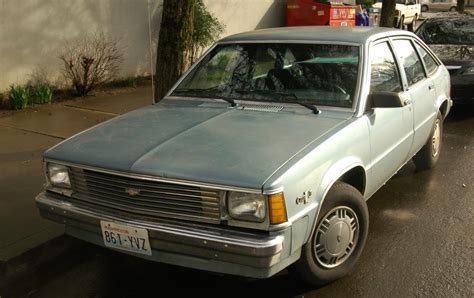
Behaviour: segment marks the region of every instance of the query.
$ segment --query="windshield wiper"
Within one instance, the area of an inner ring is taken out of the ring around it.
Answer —
[[[219,90],[215,87],[210,87],[212,88],[197,89],[199,88],[188,88],[176,89],[172,92],[175,93],[182,93],[186,94],[187,92],[192,93],[189,95],[197,94],[197,96],[205,97],[206,98],[215,98],[223,100],[231,104],[232,108],[233,107],[237,105],[233,99],[214,94],[205,94],[209,91],[215,90]]]
[[[319,114],[320,112],[316,105],[306,102],[292,101],[288,101],[288,103],[293,103],[298,104],[307,108],[311,110],[315,114]]]
[[[294,93],[286,92],[273,91],[269,90],[247,89],[235,89],[234,91],[238,93],[245,93],[243,94],[252,93],[270,95],[278,95],[282,97],[292,97],[296,100],[289,100],[279,101],[281,102],[298,104],[307,108],[311,110],[315,114],[319,114],[320,112],[318,108],[313,104],[311,103],[298,101],[298,97]]]

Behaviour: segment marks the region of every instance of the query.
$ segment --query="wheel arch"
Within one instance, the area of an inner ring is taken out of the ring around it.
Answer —
[[[304,243],[307,243],[311,236],[314,232],[321,208],[328,193],[335,183],[339,182],[343,182],[349,184],[355,188],[364,196],[366,189],[367,173],[361,162],[353,162],[349,164],[344,165],[346,166],[336,164],[325,175],[320,187],[322,191],[318,193],[321,198],[317,207],[315,210],[315,214],[312,221],[310,223],[307,234],[306,234]]]
[[[443,117],[443,119],[446,118],[449,112],[450,108],[448,99],[444,98],[442,98],[438,100],[437,105],[437,111],[440,111]]]

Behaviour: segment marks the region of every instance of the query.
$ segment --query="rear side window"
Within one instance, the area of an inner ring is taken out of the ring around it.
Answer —
[[[395,52],[397,53],[398,57],[404,68],[407,78],[408,86],[411,86],[425,78],[425,76],[422,64],[412,44],[409,40],[395,40],[393,43],[395,47]]]
[[[380,91],[401,92],[401,85],[399,73],[395,61],[394,57],[390,48],[387,42],[383,42],[376,45],[372,47],[371,54],[371,92],[376,91]]]
[[[428,74],[432,74],[437,68],[438,65],[437,64],[433,58],[426,50],[422,48],[419,44],[415,43],[415,46],[423,60],[425,64],[426,69]]]

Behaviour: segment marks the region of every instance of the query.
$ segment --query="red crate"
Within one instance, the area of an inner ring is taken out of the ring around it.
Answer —
[[[305,26],[318,25],[341,26],[355,26],[356,6],[346,5],[335,2],[320,2],[313,0],[287,0],[287,26]]]

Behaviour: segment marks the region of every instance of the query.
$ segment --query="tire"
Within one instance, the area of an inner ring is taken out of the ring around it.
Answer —
[[[414,32],[416,26],[416,22],[418,17],[419,16],[415,15],[412,21],[407,27],[408,30],[412,32]]]
[[[337,182],[329,191],[322,205],[313,233],[308,241],[302,248],[301,258],[289,269],[306,282],[315,286],[321,286],[338,279],[348,274],[353,268],[361,254],[367,238],[369,222],[369,217],[366,203],[361,193],[349,184]]]
[[[429,9],[430,8],[426,5],[422,5],[421,7],[421,11],[423,12],[427,12]]]
[[[452,7],[448,10],[451,12],[455,12],[457,10],[455,6]]]
[[[422,148],[413,158],[417,171],[421,171],[429,169],[435,166],[439,158],[441,151],[442,146],[443,124],[443,117],[439,111],[429,137],[426,143]]]
[[[404,16],[402,15],[399,21],[398,28],[399,29],[403,30],[404,28]]]

